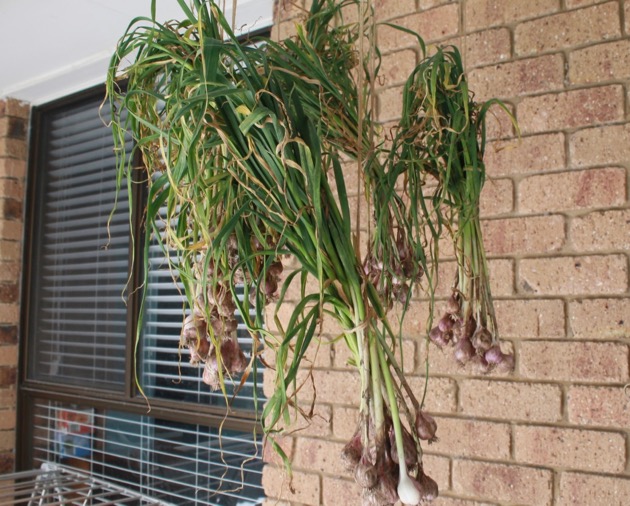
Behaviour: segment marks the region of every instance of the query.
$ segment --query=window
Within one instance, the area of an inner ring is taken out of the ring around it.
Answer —
[[[115,212],[111,214],[116,196],[116,169],[110,130],[102,122],[108,118],[107,106],[101,108],[102,88],[34,109],[29,187],[29,217],[25,264],[25,308],[23,321],[26,338],[20,391],[21,415],[28,421],[19,437],[21,444],[19,466],[26,469],[48,461],[74,466],[171,504],[202,505],[250,505],[262,503],[260,439],[256,434],[254,391],[262,398],[261,372],[251,376],[226,418],[226,403],[221,393],[211,392],[201,381],[201,370],[188,364],[187,351],[180,354],[178,345],[185,302],[165,265],[158,248],[152,250],[152,267],[148,274],[144,322],[138,352],[133,354],[140,292],[132,288],[139,286],[143,275],[130,259],[135,254],[138,259],[143,245],[130,240],[130,230],[141,228],[141,211],[136,208],[130,221],[129,206],[143,202],[142,184],[134,185],[132,199],[123,187]],[[249,339],[244,328],[239,329],[239,340],[245,349]],[[151,411],[136,385],[136,374],[150,402]]]

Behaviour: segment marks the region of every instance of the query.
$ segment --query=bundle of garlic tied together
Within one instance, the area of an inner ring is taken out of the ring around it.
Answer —
[[[457,361],[478,363],[485,370],[514,363],[500,351],[479,222],[479,197],[484,181],[485,116],[492,101],[477,105],[468,89],[459,53],[455,47],[439,48],[428,56],[421,37],[417,38],[423,57],[404,85],[402,119],[386,134],[377,122],[371,98],[377,78],[379,50],[357,51],[357,45],[374,40],[373,16],[362,0],[313,0],[311,10],[292,38],[244,47],[215,3],[195,0],[193,10],[180,0],[185,17],[182,21],[129,28],[112,61],[108,89],[115,111],[127,110],[127,117],[114,116],[115,139],[123,147],[127,127],[143,156],[150,186],[147,207],[147,241],[156,240],[176,255],[168,259],[184,286],[190,309],[181,333],[193,363],[203,363],[203,380],[213,388],[225,388],[225,382],[255,367],[261,350],[274,355],[275,392],[266,402],[260,421],[269,441],[289,466],[289,460],[273,437],[289,424],[303,376],[303,357],[318,339],[323,318],[334,318],[361,380],[359,427],[341,455],[360,487],[365,505],[417,504],[437,497],[437,485],[423,469],[421,442],[435,440],[436,422],[423,409],[404,374],[399,321],[391,321],[392,307],[404,319],[414,291],[420,288],[434,307],[439,240],[452,238],[458,262],[457,281],[446,313],[427,337],[438,345],[455,344]],[[345,185],[350,171],[358,171],[363,203],[370,211],[369,237],[363,245]],[[273,334],[265,327],[265,305],[275,303],[276,315],[290,287],[298,284],[301,298],[284,324],[277,319]],[[253,339],[253,353],[247,358],[236,340],[236,309]],[[344,22],[343,14],[352,6],[359,11],[359,22]],[[120,173],[134,179],[121,148]],[[289,258],[296,269],[283,275],[282,257]],[[124,58],[133,58],[133,63],[119,71]],[[128,80],[123,92],[116,83],[121,78]],[[250,296],[240,300],[238,289]]]

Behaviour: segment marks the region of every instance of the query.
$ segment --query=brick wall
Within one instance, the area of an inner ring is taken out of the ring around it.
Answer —
[[[29,108],[23,104],[14,100],[0,100],[0,473],[11,472],[14,466],[16,414],[16,387],[18,356],[18,336],[21,259],[21,249],[23,229],[23,199],[27,152],[27,137]]]
[[[535,505],[618,505],[630,503],[630,460],[628,455],[630,428],[630,391],[623,393],[629,380],[630,308],[628,269],[630,246],[630,206],[628,202],[628,170],[630,163],[629,87],[630,81],[630,0],[600,1],[578,0],[374,0],[377,16],[418,31],[429,42],[457,44],[464,54],[470,83],[478,98],[501,97],[515,113],[523,136],[518,142],[508,121],[498,116],[490,124],[491,139],[486,158],[489,180],[484,190],[483,224],[501,335],[516,354],[516,369],[512,375],[477,376],[455,366],[449,354],[430,347],[432,368],[426,405],[438,421],[439,442],[426,448],[425,468],[441,485],[440,505],[522,504]],[[281,468],[271,456],[263,476],[269,504],[318,505],[360,504],[358,490],[339,464],[338,453],[354,431],[357,417],[358,375],[346,366],[343,343],[327,344],[326,334],[313,364],[317,400],[312,424],[296,421],[301,430],[282,440],[294,462],[293,493]],[[401,84],[420,56],[412,38],[385,26],[378,30],[385,80],[378,92],[379,116],[384,123],[399,117]],[[407,373],[419,391],[422,387],[424,303],[416,300],[404,328],[407,352],[416,356]],[[304,2],[281,7],[276,14],[276,36],[289,34]]]

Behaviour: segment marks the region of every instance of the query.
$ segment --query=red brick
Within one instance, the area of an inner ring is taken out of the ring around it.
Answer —
[[[556,338],[565,336],[565,312],[563,303],[559,300],[496,300],[495,309],[498,322],[500,336],[508,338],[534,338],[539,337]]]
[[[597,165],[625,164],[630,155],[630,124],[627,123],[622,125],[616,125],[585,129],[577,132],[570,137],[570,156],[572,165],[578,167]]]
[[[466,8],[465,13],[466,25],[467,29],[485,27],[512,23],[514,21],[535,17],[554,12],[558,10],[560,6],[559,0],[531,0],[526,2],[514,1],[507,2],[492,0],[468,0],[465,4]]]
[[[17,344],[17,338],[18,334],[16,325],[0,325],[0,345],[13,344]]]
[[[513,182],[509,179],[489,179],[485,184],[482,191],[480,199],[480,212],[482,217],[487,217],[504,214],[512,212],[514,205],[514,197]]]
[[[619,433],[552,427],[526,426],[516,426],[514,430],[514,439],[515,457],[517,461],[530,464],[600,472],[619,473],[624,471],[626,459],[625,436]]]
[[[0,196],[14,199],[22,202],[24,195],[24,185],[23,180],[6,177],[0,179]]]
[[[465,60],[466,68],[469,69],[479,66],[504,61],[510,58],[512,50],[511,39],[509,30],[505,28],[497,28],[474,33],[466,36],[466,45],[461,49],[465,49]]]
[[[10,364],[12,365],[6,365],[0,366],[0,388],[11,387],[15,385],[17,380],[17,367],[15,363]]]
[[[10,452],[0,453],[0,474],[3,474],[13,472],[15,469],[15,457],[14,453]]]
[[[578,300],[569,302],[569,325],[573,337],[591,339],[607,339],[630,338],[630,298],[623,298],[619,299],[590,299]]]
[[[570,224],[570,235],[574,248],[578,251],[594,251],[607,250],[626,251],[630,250],[630,234],[627,233],[630,222],[630,210],[615,210],[594,212],[583,216],[573,218]]]
[[[565,243],[564,218],[558,214],[551,216],[544,216],[521,218],[512,218],[489,220],[483,220],[482,227],[485,247],[488,255],[492,255],[544,253],[558,251]]]
[[[575,51],[569,54],[569,69],[568,76],[571,83],[576,84],[596,83],[619,79],[626,79],[630,77],[630,40],[624,40],[599,44]]]
[[[520,128],[523,133],[535,133],[554,130],[560,130],[624,120],[624,95],[622,87],[618,85],[611,85],[552,94],[524,98],[517,107],[517,115]]]
[[[341,442],[325,441],[327,440],[300,437],[296,441],[296,446],[293,461],[294,468],[304,470],[320,472],[329,474],[344,475],[346,472],[340,456],[345,443]]]
[[[459,26],[458,4],[452,3],[396,19],[392,23],[416,32],[427,42],[445,38],[457,34]],[[418,48],[418,40],[413,36],[403,31],[384,25],[378,26],[377,38],[380,50],[384,52],[411,47]]]
[[[441,378],[430,376],[429,379],[427,394],[425,400],[424,409],[432,413],[452,413],[456,411],[457,384],[454,380],[447,378]],[[424,377],[413,376],[407,378],[409,385],[419,401],[421,401],[424,391]]]
[[[501,107],[499,104],[495,103],[489,107],[488,113],[486,116],[486,138],[490,141],[500,139],[512,138],[515,136],[514,113],[514,106],[508,102],[503,102]],[[504,107],[508,110],[506,111],[503,107]]]
[[[506,460],[510,458],[510,425],[506,423],[497,423],[464,419],[436,417],[438,441],[427,447],[427,451],[458,457],[470,457],[495,460]]]
[[[557,385],[506,381],[467,379],[460,382],[459,402],[462,414],[471,417],[496,418],[514,421],[519,420],[542,422],[554,422],[561,419],[562,390]]]
[[[356,503],[362,492],[360,488],[353,479],[343,479],[324,476],[323,479],[323,506],[329,506],[350,505]]]
[[[621,477],[604,476],[565,472],[560,475],[560,485],[558,501],[558,506],[591,506],[595,505],[618,506],[624,506],[628,504],[628,497],[630,497],[630,479]]]
[[[512,503],[527,504],[539,506],[551,505],[552,497],[553,476],[551,471],[514,465],[505,465],[475,461],[455,460],[453,464],[453,489],[456,493],[460,493],[503,503]]]
[[[290,483],[283,469],[266,465],[263,470],[262,479],[262,483],[267,497],[288,500],[308,505],[319,506],[321,491],[320,477],[316,474],[305,473],[297,471],[293,471],[293,478]]]
[[[569,388],[567,396],[567,406],[568,418],[571,423],[589,426],[617,427],[625,430],[630,424],[630,395],[627,388],[624,392],[624,387],[609,387],[575,386]]]
[[[525,292],[541,295],[556,295],[603,294],[626,293],[628,286],[627,257],[620,255],[608,255],[604,256],[593,256],[526,259],[520,261],[519,277],[518,284]]]
[[[492,177],[507,176],[563,169],[566,165],[566,158],[564,144],[564,135],[559,133],[523,137],[520,141],[497,141],[489,143],[485,153],[485,160],[487,171]]]
[[[515,53],[525,55],[565,48],[618,37],[620,33],[619,9],[616,1],[591,7],[557,14],[522,23],[515,28]]]
[[[545,380],[596,382],[624,382],[628,380],[628,346],[624,344],[612,343],[567,341],[563,342],[527,341],[521,344],[519,356],[519,370],[522,375],[532,379]]]
[[[410,75],[417,63],[417,56],[414,50],[409,49],[389,54],[382,61],[380,70],[378,76],[384,79],[383,86],[389,86],[404,83]]]
[[[526,178],[519,183],[518,191],[519,197],[519,211],[524,212],[551,212],[587,208],[610,207],[624,204],[626,197],[626,171],[622,168],[603,168],[533,176]],[[563,188],[560,193],[557,188]]]
[[[538,57],[513,61],[491,66],[474,69],[470,71],[469,76],[470,89],[474,91],[476,96],[482,99],[488,99],[493,97],[506,98],[562,89],[564,81],[564,65],[562,56],[558,54],[553,54]]]

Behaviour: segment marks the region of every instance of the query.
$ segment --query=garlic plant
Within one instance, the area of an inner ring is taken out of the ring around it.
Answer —
[[[436,423],[424,410],[404,376],[400,338],[387,316],[393,306],[400,303],[404,317],[413,289],[421,280],[433,307],[438,240],[455,230],[460,277],[448,318],[450,336],[473,321],[490,335],[490,345],[496,346],[496,329],[479,226],[478,200],[483,181],[484,120],[489,104],[475,104],[467,88],[458,51],[450,47],[425,58],[408,79],[404,92],[403,118],[387,144],[375,136],[378,126],[370,98],[378,67],[378,51],[356,51],[374,27],[361,0],[313,0],[310,13],[293,38],[247,46],[240,43],[215,3],[194,0],[192,10],[185,0],[179,0],[185,19],[162,25],[149,18],[137,18],[120,42],[109,69],[108,91],[115,115],[113,130],[119,147],[129,131],[143,159],[148,184],[146,248],[152,239],[176,254],[168,258],[186,290],[190,312],[183,325],[182,340],[190,349],[191,361],[204,364],[203,380],[214,388],[222,388],[231,376],[255,368],[262,345],[275,354],[275,391],[262,410],[261,422],[270,442],[288,463],[286,456],[272,438],[279,426],[290,423],[290,407],[297,404],[298,377],[305,354],[318,335],[322,317],[335,318],[341,327],[361,380],[359,428],[341,455],[363,490],[364,504],[416,504],[437,497],[437,484],[423,472],[421,442],[435,439]],[[360,170],[365,203],[374,212],[367,253],[362,255],[344,181],[344,170]],[[274,335],[264,327],[264,305],[282,304],[290,284],[300,281],[301,297],[284,328]],[[253,354],[246,359],[234,336],[237,307],[254,341]],[[132,160],[120,149],[120,178],[134,179]],[[342,13],[350,6],[361,9],[360,22],[344,23]],[[295,258],[298,269],[283,277],[282,258]],[[251,296],[242,301],[236,297],[238,284]],[[318,289],[307,291],[309,275],[317,280]],[[491,349],[475,347],[488,362]],[[462,331],[459,343],[475,336]],[[344,162],[349,158],[356,161],[352,169]],[[441,333],[440,342],[455,341]]]

